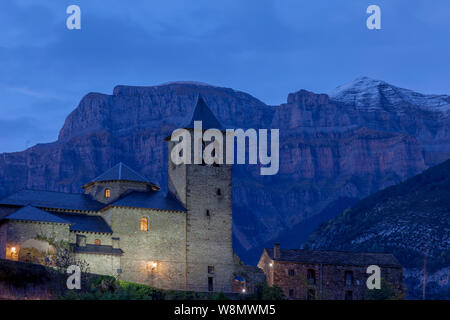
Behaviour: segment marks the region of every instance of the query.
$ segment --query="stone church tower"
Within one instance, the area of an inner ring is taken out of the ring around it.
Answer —
[[[184,164],[176,165],[171,161],[170,156],[175,143],[169,140],[168,182],[169,190],[183,205],[187,209],[186,226],[186,284],[188,289],[199,291],[219,291],[230,292],[233,279],[234,265],[232,243],[232,166],[224,164],[217,165],[197,164]],[[224,131],[221,125],[200,96],[199,98],[190,123],[183,128],[190,130],[192,140],[194,136],[194,121],[202,121],[202,130],[217,129]],[[193,146],[195,141],[191,140],[191,146]]]

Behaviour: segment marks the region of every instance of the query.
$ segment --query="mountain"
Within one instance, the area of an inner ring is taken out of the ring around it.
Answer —
[[[304,90],[289,94],[286,103],[276,106],[269,106],[248,94],[228,88],[223,88],[195,82],[174,82],[150,87],[116,86],[112,94],[90,93],[83,97],[77,108],[68,116],[56,142],[36,145],[22,152],[0,154],[0,197],[23,188],[45,189],[59,191],[81,192],[80,186],[121,161],[158,183],[163,189],[167,188],[167,147],[163,139],[189,118],[199,93],[226,128],[280,128],[280,172],[274,176],[261,176],[257,165],[235,165],[233,171],[234,229],[234,245],[237,252],[246,263],[255,263],[260,256],[262,248],[277,240],[285,247],[297,248],[318,224],[331,218],[360,199],[421,172],[428,167],[450,157],[450,142],[449,97],[418,94],[367,78],[358,78],[353,82],[337,89],[331,94],[317,94]]]
[[[400,184],[386,188],[360,201],[354,206],[328,222],[321,225],[309,238],[305,245],[306,248],[317,249],[380,252],[392,252],[400,262],[405,269],[406,281],[410,298],[421,298],[425,260],[426,258],[427,286],[426,294],[430,298],[450,298],[450,159]]]

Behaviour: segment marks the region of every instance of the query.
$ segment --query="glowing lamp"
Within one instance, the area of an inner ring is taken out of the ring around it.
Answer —
[[[12,254],[16,253],[16,248],[14,247],[11,248],[11,253],[14,253]]]

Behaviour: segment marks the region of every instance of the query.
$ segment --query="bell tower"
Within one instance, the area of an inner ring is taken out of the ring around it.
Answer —
[[[186,221],[186,290],[231,292],[234,266],[232,243],[232,165],[222,164],[213,164],[209,165],[204,162],[200,164],[174,164],[171,159],[171,153],[176,143],[168,140],[168,175],[169,179],[168,183],[169,191],[187,208]],[[191,148],[194,149],[194,121],[201,121],[203,131],[210,129],[217,129],[224,133],[224,129],[201,97],[199,97],[190,122],[182,128],[189,130],[191,137]],[[209,144],[200,143],[202,150]]]

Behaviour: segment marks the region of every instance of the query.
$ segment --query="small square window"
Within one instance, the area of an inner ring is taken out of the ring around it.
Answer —
[[[295,270],[294,269],[290,269],[289,271],[289,275],[290,277],[294,277],[295,275]]]
[[[208,274],[214,274],[215,272],[215,267],[213,266],[208,266]]]

